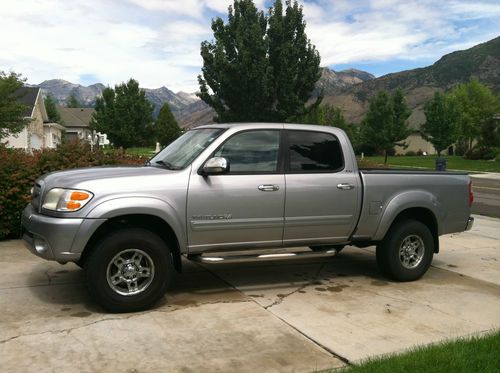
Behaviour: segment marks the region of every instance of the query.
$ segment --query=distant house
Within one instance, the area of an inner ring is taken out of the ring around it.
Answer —
[[[19,133],[10,135],[5,139],[7,146],[15,148],[20,148],[29,152],[43,148],[54,148],[61,142],[62,134],[65,130],[64,126],[57,123],[50,123],[45,108],[44,100],[40,88],[34,87],[23,87],[15,92],[18,102],[26,106],[26,110],[24,114],[25,118],[30,119],[30,123],[22,129]]]
[[[66,128],[65,138],[69,141],[82,140],[89,141],[93,138],[95,144],[101,146],[110,144],[106,135],[99,132],[95,133],[90,129],[90,124],[92,116],[95,111],[93,108],[70,108],[58,106],[57,109]],[[93,132],[95,136],[92,136]]]

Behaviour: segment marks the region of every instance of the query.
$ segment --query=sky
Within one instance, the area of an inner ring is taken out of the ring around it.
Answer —
[[[112,86],[132,78],[139,80],[141,87],[154,88],[165,86],[174,91],[194,92],[198,89],[197,78],[201,68],[200,43],[204,40],[212,40],[211,21],[214,17],[227,17],[228,0],[0,0],[0,70],[21,73],[31,85],[57,78],[84,85],[100,82]],[[467,48],[500,36],[500,0],[358,0],[302,0],[307,35],[321,54],[321,65],[337,70],[356,68],[381,76],[388,73],[430,65],[446,53]],[[253,0],[258,8],[266,11],[273,1],[267,0]]]

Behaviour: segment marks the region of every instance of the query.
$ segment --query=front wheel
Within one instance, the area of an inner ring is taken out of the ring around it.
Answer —
[[[87,284],[89,292],[93,298],[107,310],[113,312],[132,312],[147,309],[164,295],[173,275],[173,265],[172,256],[169,249],[164,241],[154,233],[145,229],[133,228],[113,232],[97,245],[89,256],[85,264]]]
[[[377,246],[376,255],[377,261],[379,268],[384,275],[396,281],[413,281],[418,279],[423,276],[430,266],[433,258],[434,250],[434,242],[432,234],[427,226],[418,221],[411,220],[407,220],[396,224],[391,228],[382,242]]]

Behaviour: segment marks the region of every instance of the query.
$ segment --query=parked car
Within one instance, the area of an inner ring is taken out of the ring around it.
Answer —
[[[204,263],[280,259],[308,256],[333,256],[346,245],[361,247],[377,245],[376,258],[382,274],[396,281],[418,280],[428,269],[435,253],[439,252],[439,235],[469,230],[474,222],[470,214],[473,199],[470,178],[466,173],[372,169],[358,169],[354,152],[346,134],[338,128],[293,124],[264,124],[246,123],[207,125],[190,130],[141,167],[99,167],[55,172],[40,177],[35,184],[31,203],[25,209],[22,217],[23,239],[33,253],[45,259],[62,263],[74,262],[85,269],[88,288],[93,298],[109,311],[120,312],[146,309],[162,297],[169,285],[174,271],[182,272],[182,257]],[[283,247],[303,247],[298,252],[282,251]],[[244,250],[250,250],[247,255],[234,255]]]

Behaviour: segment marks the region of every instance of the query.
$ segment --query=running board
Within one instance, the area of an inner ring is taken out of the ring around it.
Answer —
[[[261,254],[231,255],[221,256],[223,255],[215,256],[195,255],[187,257],[188,259],[199,263],[211,264],[224,263],[231,263],[255,261],[277,260],[296,259],[303,259],[335,256],[337,253],[337,249],[330,249],[330,250],[315,252],[291,252],[283,253]]]

